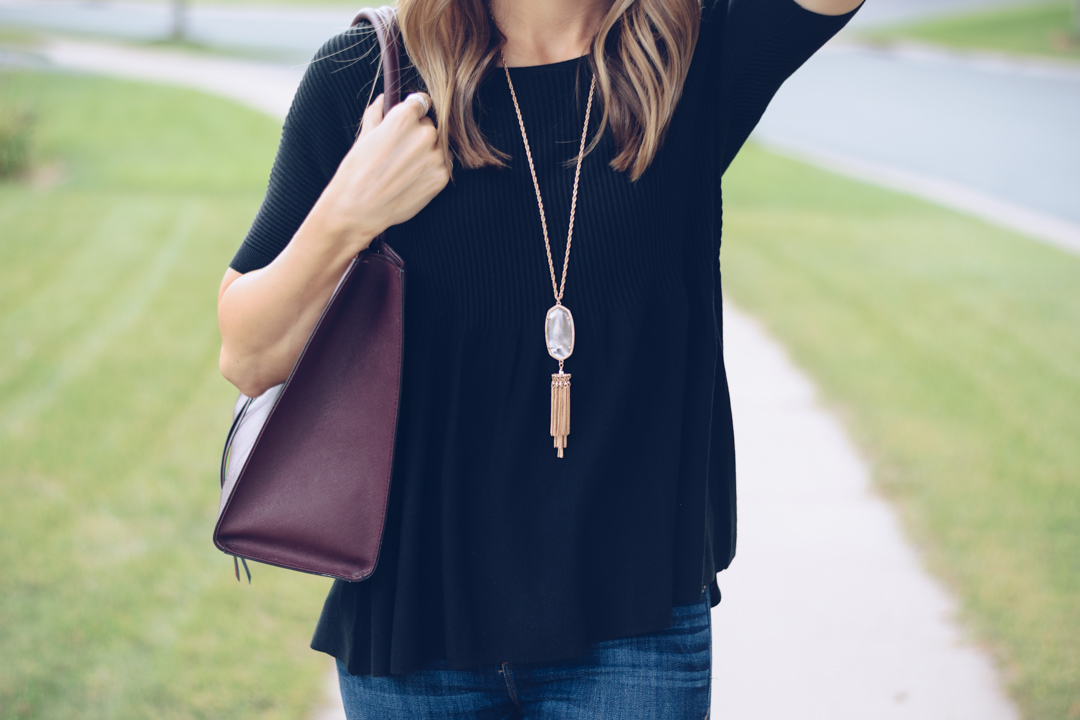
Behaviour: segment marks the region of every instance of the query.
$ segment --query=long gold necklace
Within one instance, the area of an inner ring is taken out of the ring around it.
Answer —
[[[568,233],[561,280],[557,287],[541,195],[519,106],[504,56],[501,58],[519,123],[538,203],[555,303],[547,312],[545,320],[545,340],[549,354],[560,363],[558,373],[552,373],[550,431],[559,458],[563,458],[570,427],[570,374],[563,371],[564,363],[573,351],[575,336],[573,317],[569,309],[562,305],[575,215],[577,191],[595,84],[595,75],[591,82],[574,181]]]

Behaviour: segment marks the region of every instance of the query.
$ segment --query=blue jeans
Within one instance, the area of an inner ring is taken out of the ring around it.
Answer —
[[[582,657],[559,663],[504,662],[468,670],[448,670],[443,660],[429,662],[405,676],[351,676],[339,660],[337,668],[347,720],[707,720],[711,696],[711,629],[709,591],[704,591],[701,602],[673,608],[673,626],[658,633],[598,642]]]

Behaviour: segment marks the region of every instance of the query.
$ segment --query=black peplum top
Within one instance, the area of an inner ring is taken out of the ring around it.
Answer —
[[[581,654],[595,641],[659,631],[671,625],[673,605],[698,602],[706,585],[719,603],[716,575],[733,560],[736,533],[735,450],[723,354],[720,275],[721,177],[783,81],[852,17],[816,15],[790,0],[704,0],[701,31],[681,97],[661,150],[637,183],[607,165],[615,152],[609,129],[582,166],[564,304],[573,312],[577,342],[564,370],[572,375],[571,427],[564,459],[558,459],[549,431],[551,374],[559,369],[544,345],[543,320],[554,301],[537,203],[511,96],[501,65],[486,77],[476,100],[480,126],[493,145],[513,156],[508,168],[454,169],[454,180],[411,220],[387,229],[387,242],[406,262],[406,295],[403,385],[387,522],[379,564],[371,578],[360,583],[334,582],[311,645],[342,660],[352,674],[403,674],[434,658],[456,669],[503,661],[555,661]],[[375,36],[366,24],[330,38],[307,70],[285,122],[265,199],[230,266],[242,273],[266,266],[287,244],[350,148],[368,97],[382,93]],[[589,88],[589,62],[577,59],[546,65],[510,68],[540,184],[557,278],[561,274],[574,171]],[[590,140],[600,118],[597,93],[591,115]]]

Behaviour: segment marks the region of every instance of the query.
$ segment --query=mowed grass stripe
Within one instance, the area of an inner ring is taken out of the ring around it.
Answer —
[[[188,91],[83,77],[15,74],[15,101],[32,104],[39,117],[38,162],[65,164],[68,181],[47,190],[14,183],[0,184],[0,216],[6,217],[0,253],[0,516],[5,538],[0,550],[0,706],[5,716],[94,718],[302,718],[319,696],[327,661],[306,647],[327,586],[326,580],[257,565],[254,586],[236,584],[230,560],[211,545],[218,499],[217,462],[236,392],[217,372],[216,290],[222,274],[260,203],[280,129],[279,124],[233,104]]]
[[[10,238],[4,250],[5,260],[0,270],[4,286],[18,288],[4,295],[0,320],[0,339],[18,351],[0,362],[0,391],[6,399],[13,375],[37,354],[36,371],[44,370],[41,360],[55,354],[58,344],[67,344],[72,333],[78,333],[88,318],[102,312],[119,282],[145,264],[147,256],[153,251],[153,244],[144,238],[158,238],[159,232],[145,223],[146,214],[158,221],[160,213],[144,204],[117,202],[112,195],[73,192],[65,194],[65,216],[56,215],[55,195],[49,194],[50,205],[41,197],[30,198],[23,213],[8,222],[5,234]],[[13,207],[19,207],[19,198],[13,197],[7,202]],[[132,238],[132,225],[143,229]]]
[[[928,204],[857,183],[748,147],[725,179],[724,281],[732,299],[761,318],[820,383],[826,397],[871,461],[875,482],[900,507],[907,526],[933,569],[959,594],[966,622],[998,657],[1011,688],[1029,719],[1080,715],[1080,477],[1080,258]]]
[[[111,344],[146,312],[167,276],[172,270],[193,230],[198,212],[198,207],[188,204],[181,208],[164,243],[157,247],[155,255],[146,262],[131,267],[130,288],[119,289],[107,285],[100,289],[112,291],[109,305],[94,314],[100,320],[92,325],[80,321],[76,327],[64,328],[67,348],[48,378],[31,384],[31,390],[6,402],[4,431],[16,435],[21,433],[25,424],[55,400],[72,380],[93,370]],[[75,285],[100,287],[103,278],[78,267],[74,275],[49,284],[43,290],[43,298],[71,301],[62,290]],[[53,314],[48,307],[41,309],[33,307],[14,315],[13,324],[32,327],[50,327]],[[129,239],[154,248],[145,238],[154,238],[156,233]],[[23,368],[42,368],[42,363],[33,363],[28,356],[21,364]],[[123,338],[137,343],[138,338]],[[77,311],[81,306],[73,305]]]

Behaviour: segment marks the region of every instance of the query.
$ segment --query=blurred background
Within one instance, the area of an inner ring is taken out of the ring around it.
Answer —
[[[770,718],[797,711],[802,718],[1080,719],[1080,0],[868,0],[853,22],[787,83],[724,180],[724,289],[730,313],[725,329],[740,454],[740,550],[734,566],[719,577],[725,600],[714,611],[714,718]],[[217,372],[216,289],[261,200],[285,113],[305,64],[327,37],[346,28],[358,6],[351,2],[0,0],[0,718],[333,718],[331,664],[307,647],[329,581],[256,565],[254,585],[238,587],[229,561],[210,542],[218,500],[217,463],[236,392]]]

